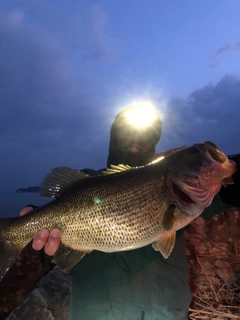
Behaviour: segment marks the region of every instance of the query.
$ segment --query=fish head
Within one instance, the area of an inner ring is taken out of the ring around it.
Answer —
[[[197,216],[201,214],[203,210],[211,204],[214,197],[220,190],[223,185],[231,183],[231,177],[236,170],[236,166],[234,162],[228,159],[228,158],[216,145],[209,141],[201,143],[195,144],[165,158],[169,160],[166,178],[166,182],[169,189],[180,207],[191,216]]]

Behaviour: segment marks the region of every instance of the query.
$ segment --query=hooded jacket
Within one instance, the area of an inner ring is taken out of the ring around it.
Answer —
[[[177,239],[175,247],[167,260],[163,258],[159,252],[154,251],[151,245],[135,250],[116,253],[106,253],[95,251],[88,255],[75,266],[72,272],[72,290],[69,315],[69,320],[187,320],[188,307],[191,301],[191,295],[188,282],[188,266],[183,233],[181,229],[177,234]],[[131,107],[119,113],[112,124],[110,136],[109,153],[107,165],[116,164],[125,164],[136,166],[147,164],[152,160],[155,152],[155,146],[161,137],[162,123],[157,113],[152,124],[141,129],[131,125],[126,116]],[[209,217],[230,207],[231,203],[224,204],[218,196],[212,206],[205,215]],[[94,173],[85,169],[84,172]]]

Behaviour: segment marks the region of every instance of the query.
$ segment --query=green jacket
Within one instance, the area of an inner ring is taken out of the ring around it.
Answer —
[[[154,251],[151,245],[135,250],[117,253],[104,253],[95,251],[86,256],[73,268],[72,289],[69,316],[69,320],[170,320],[188,320],[187,314],[189,305],[191,301],[191,295],[188,282],[188,266],[183,233],[181,229],[177,234],[176,246],[168,259],[164,259],[159,252]],[[203,216],[208,218],[231,207],[223,203],[218,195],[216,196],[211,206],[203,212]]]

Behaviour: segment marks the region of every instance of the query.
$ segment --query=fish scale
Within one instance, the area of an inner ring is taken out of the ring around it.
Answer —
[[[122,189],[123,191],[116,194],[113,188],[108,196],[105,192],[101,193],[93,188],[85,198],[91,199],[96,195],[101,200],[101,204],[93,205],[86,211],[78,212],[74,213],[75,220],[81,221],[81,228],[77,224],[72,228],[70,240],[68,236],[68,230],[63,231],[62,239],[63,243],[73,246],[76,249],[81,249],[81,245],[90,249],[95,249],[103,251],[116,251],[123,250],[127,247],[132,247],[136,241],[146,242],[145,238],[149,238],[149,234],[158,234],[159,228],[155,223],[158,219],[161,224],[161,216],[159,217],[159,211],[162,207],[159,201],[159,184],[149,176],[149,181],[145,187],[147,191],[143,194],[132,180],[127,181]],[[115,187],[118,191],[122,185],[119,177]],[[138,181],[145,180],[146,176],[145,171],[142,177],[138,175]],[[146,219],[148,222],[145,227]],[[85,203],[89,201],[85,199]],[[145,214],[149,211],[149,215]],[[156,195],[154,200],[155,193]]]
[[[107,170],[102,174],[92,177],[80,171],[63,167],[55,168],[46,176],[40,188],[41,194],[56,199],[22,217],[0,220],[0,277],[2,278],[25,245],[31,241],[41,229],[46,228],[50,230],[57,227],[61,232],[61,244],[54,257],[54,262],[64,269],[69,269],[82,259],[86,253],[96,250],[111,252],[135,249],[152,243],[154,249],[159,251],[167,259],[175,244],[176,231],[189,223],[203,212],[205,207],[210,205],[213,198],[220,189],[225,179],[232,176],[236,169],[234,163],[230,161],[219,148],[210,142],[206,142],[188,147],[143,167],[136,168],[120,165]]]

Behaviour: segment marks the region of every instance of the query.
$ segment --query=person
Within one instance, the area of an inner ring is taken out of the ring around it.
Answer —
[[[191,301],[191,295],[188,280],[188,266],[183,233],[181,229],[177,234],[176,244],[169,258],[165,259],[149,245],[139,249],[129,251],[113,253],[106,253],[95,251],[85,257],[72,269],[72,288],[69,315],[69,320],[168,320],[186,320],[188,308]],[[116,117],[112,125],[110,134],[109,153],[107,161],[108,168],[111,164],[127,164],[131,166],[139,166],[147,164],[154,158],[156,145],[160,139],[162,130],[161,120],[157,112],[152,109],[153,117],[148,125],[139,128],[129,120],[131,114],[139,115],[139,106],[131,106],[121,111]],[[211,206],[203,213],[203,217],[208,217],[234,206],[240,207],[240,154],[229,157],[237,164],[238,171],[233,176],[234,185],[223,188],[215,198]],[[43,249],[48,256],[53,256],[59,245],[61,237],[59,230],[55,229],[49,232],[42,229],[31,243],[35,250]],[[94,175],[100,172],[84,168],[85,172]],[[21,215],[32,209],[30,205],[22,210]]]

